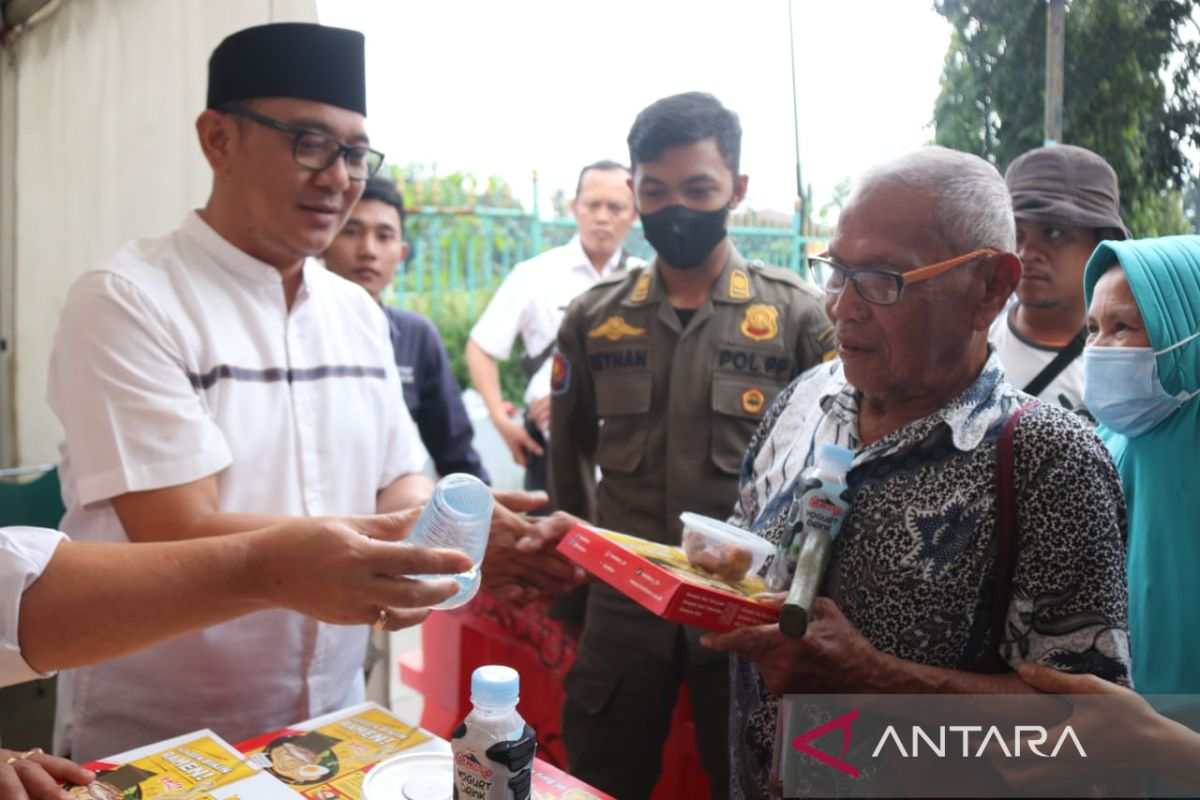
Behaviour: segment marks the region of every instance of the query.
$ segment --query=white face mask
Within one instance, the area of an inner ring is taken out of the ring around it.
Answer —
[[[1200,337],[1199,331],[1166,348],[1156,351],[1148,347],[1087,346],[1084,351],[1085,383],[1083,401],[1089,412],[1102,424],[1115,432],[1132,438],[1150,431],[1166,419],[1188,400],[1200,395],[1200,390],[1172,395],[1163,388],[1158,374],[1157,357],[1180,347]]]

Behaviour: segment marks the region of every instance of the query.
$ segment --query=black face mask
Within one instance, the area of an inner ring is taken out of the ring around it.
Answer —
[[[691,269],[700,266],[714,249],[726,236],[726,224],[729,211],[728,205],[712,211],[699,211],[680,205],[672,205],[652,213],[641,215],[644,235],[660,257],[669,265],[681,269]]]

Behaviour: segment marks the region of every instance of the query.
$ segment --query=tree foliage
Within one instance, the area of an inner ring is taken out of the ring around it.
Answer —
[[[513,251],[521,230],[520,220],[500,218],[488,226],[478,212],[485,209],[508,209],[524,213],[523,205],[514,196],[509,183],[499,176],[480,177],[460,169],[440,176],[436,165],[409,164],[405,167],[391,166],[390,177],[401,190],[408,215],[404,235],[411,248],[408,261],[398,274],[394,285],[385,295],[385,302],[425,315],[437,326],[448,352],[456,378],[463,389],[472,385],[465,360],[465,347],[471,328],[487,305],[503,277],[496,263],[473,290],[467,289],[445,256],[456,250],[461,261],[467,259],[468,244],[473,238],[477,253],[492,252]],[[499,365],[502,396],[520,406],[527,379],[519,367],[524,348],[518,336],[511,357]],[[418,291],[415,271],[425,266],[424,291]],[[440,292],[431,292],[436,270]],[[432,255],[436,249],[443,260],[435,264]]]
[[[1063,141],[1094,150],[1108,160],[1119,176],[1123,216],[1136,237],[1187,231],[1181,191],[1191,177],[1184,145],[1200,146],[1200,95],[1195,84],[1200,68],[1200,39],[1195,14],[1199,0],[1073,0],[1067,10],[1064,67]],[[1043,143],[1047,3],[1043,0],[936,0],[934,8],[950,22],[953,30],[934,111],[936,143],[981,155],[1002,170],[1020,154]]]

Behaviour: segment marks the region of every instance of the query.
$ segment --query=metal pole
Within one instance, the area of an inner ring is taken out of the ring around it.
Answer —
[[[1046,67],[1046,79],[1044,125],[1044,144],[1048,147],[1062,142],[1063,114],[1063,72],[1065,41],[1066,0],[1047,0]]]
[[[796,181],[796,196],[798,203],[797,210],[805,219],[807,210],[804,205],[804,194],[801,176],[800,148],[798,118],[798,93],[795,61],[794,28],[792,10],[792,0],[788,1],[789,35],[789,50],[791,65],[792,93]]]
[[[532,223],[532,244],[533,256],[542,252],[542,227],[540,217],[538,193],[539,192],[538,177],[538,171],[535,169],[532,174],[533,198],[531,219]]]

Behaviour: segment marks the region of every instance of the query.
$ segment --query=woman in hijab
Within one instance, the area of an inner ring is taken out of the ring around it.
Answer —
[[[1200,284],[1200,236],[1179,236],[1135,241],[1111,241],[1100,243],[1085,268],[1088,340],[1085,350],[1085,404],[1101,425],[1100,434],[1110,449],[1121,475],[1128,508],[1128,546],[1129,616],[1134,684],[1140,693],[1200,693],[1200,470]]]

